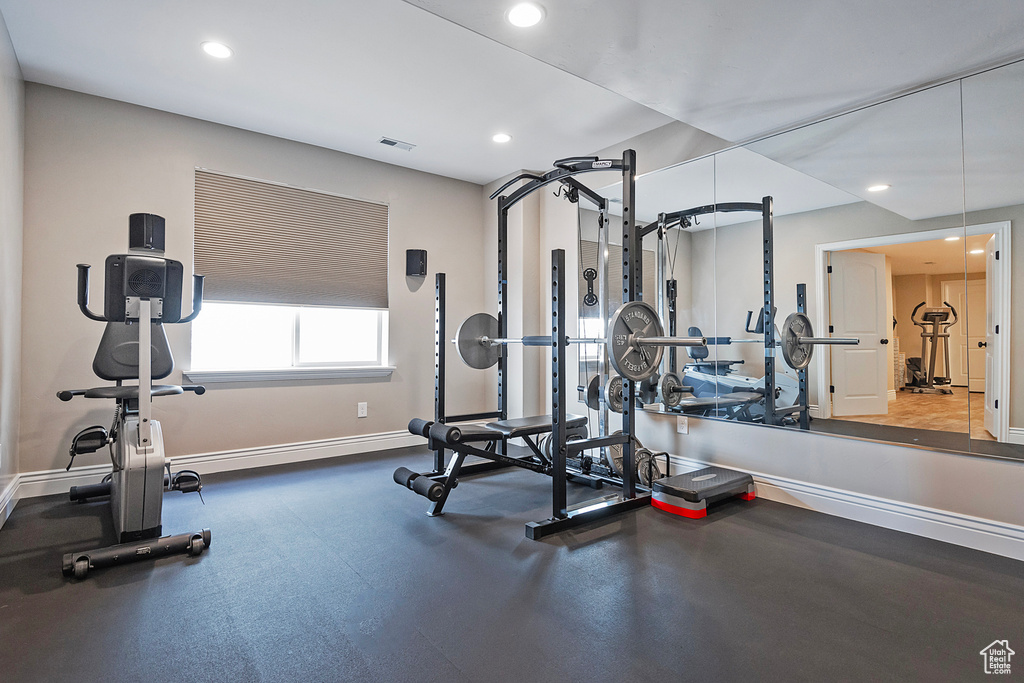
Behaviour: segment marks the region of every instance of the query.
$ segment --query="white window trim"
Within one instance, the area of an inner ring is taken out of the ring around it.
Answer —
[[[300,367],[254,370],[213,370],[187,371],[183,372],[183,379],[189,383],[204,384],[312,380],[348,379],[391,377],[397,366],[375,366],[322,367]]]

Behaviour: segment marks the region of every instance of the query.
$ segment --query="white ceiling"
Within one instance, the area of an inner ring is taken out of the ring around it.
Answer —
[[[1024,3],[1019,0],[986,0],[982,3],[923,0],[783,0],[775,3],[762,0],[538,0],[546,8],[546,19],[531,30],[518,30],[502,19],[513,0],[405,0],[492,39],[727,140],[739,141],[872,100],[1024,53]]]
[[[554,159],[588,153],[668,123],[670,118],[398,0],[290,0],[88,0],[0,0],[0,6],[26,80],[57,86],[334,149],[412,168],[483,184],[523,168],[547,168]],[[213,60],[199,49],[204,40],[219,40],[235,49],[230,60]],[[382,135],[418,145],[408,152],[378,144]],[[498,130],[512,134],[512,143],[502,146],[490,141]]]
[[[893,276],[926,274],[935,275],[967,272],[973,274],[986,272],[986,258],[985,253],[971,254],[970,251],[984,250],[991,233],[982,235],[970,235],[963,239],[952,241],[943,239],[922,241],[866,248],[863,251],[885,254],[890,260]]]
[[[638,219],[645,222],[654,222],[660,212],[668,213],[715,203],[759,203],[764,196],[773,196],[773,215],[778,216],[798,213],[857,202],[859,198],[816,179],[744,148],[735,148],[722,153],[645,175],[637,179],[635,192]],[[732,212],[699,217],[690,231],[759,220],[758,216],[742,212]],[[621,182],[600,190],[601,195],[611,198],[621,198]],[[621,204],[612,204],[609,212],[621,214]]]
[[[964,213],[959,83],[951,83],[828,120],[752,144],[750,149],[911,220]],[[883,192],[867,192],[868,186],[890,183],[891,188]]]
[[[982,12],[974,4],[920,0],[788,0],[774,4],[758,0],[557,0],[546,0],[547,20],[530,30],[513,29],[502,17],[512,0],[292,0],[145,0],[0,0],[0,6],[26,79],[231,125],[482,184],[521,169],[546,169],[555,158],[590,153],[677,119],[732,141],[745,138],[1024,52],[1024,1],[986,0]],[[760,152],[855,195],[863,191],[860,173],[872,173],[877,164],[862,141],[883,119],[922,129],[914,136],[884,134],[867,145],[894,157],[925,159],[938,171],[918,193],[888,194],[889,208],[909,217],[943,214],[951,197],[948,151],[934,144],[949,138],[948,120],[925,130],[908,105],[897,105],[882,116],[880,108],[844,121],[828,151],[848,154],[837,173],[833,153],[819,158]],[[220,39],[237,51],[230,61],[215,61],[198,51],[200,41]],[[1003,132],[1016,132],[1020,103],[1002,100]],[[411,153],[377,144],[381,135],[417,144]],[[1005,142],[997,140],[987,151],[1022,163],[1024,154],[1007,155]],[[514,135],[513,143],[500,147],[489,139],[499,129]],[[991,194],[1003,191],[988,186],[975,195]]]

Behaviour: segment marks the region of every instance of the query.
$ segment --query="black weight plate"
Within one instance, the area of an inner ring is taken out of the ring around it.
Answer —
[[[783,356],[787,364],[795,370],[801,370],[808,366],[812,357],[813,345],[800,343],[800,337],[813,337],[812,325],[808,317],[804,313],[795,312],[788,316],[781,331]]]
[[[647,337],[663,337],[663,328],[656,312],[653,307],[642,301],[623,302],[610,319],[608,331],[607,344],[610,361],[613,367],[619,375],[634,382],[638,382],[650,376],[657,371],[663,354],[663,346],[644,346],[641,341]]]
[[[487,313],[478,313],[469,317],[459,326],[456,336],[456,350],[460,358],[466,365],[478,369],[485,369],[497,364],[500,354],[500,347],[481,343],[482,336],[493,340],[498,334],[498,322],[496,318]]]
[[[682,380],[678,374],[673,372],[666,372],[662,378],[659,387],[662,402],[667,408],[675,407],[679,405],[684,395],[683,391],[678,391],[682,386]]]
[[[622,378],[618,376],[612,376],[607,383],[605,389],[605,400],[608,406],[613,412],[622,413],[623,409]]]

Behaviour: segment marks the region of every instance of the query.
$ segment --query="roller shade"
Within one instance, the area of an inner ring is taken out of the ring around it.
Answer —
[[[206,171],[195,170],[195,272],[206,276],[205,299],[223,301],[386,309],[388,305],[387,276],[388,235],[388,209],[386,205]]]
[[[583,240],[580,243],[581,255],[581,266],[579,270],[579,307],[581,317],[599,317],[599,305],[585,306],[582,300],[587,291],[587,284],[581,273],[588,267],[597,270],[599,242]],[[609,316],[622,304],[622,250],[620,245],[609,244],[608,275],[609,290],[607,294]],[[656,297],[656,272],[655,251],[643,250],[642,255],[643,281],[642,293],[644,301],[654,305]],[[598,281],[594,280],[594,291],[596,296],[599,289]]]

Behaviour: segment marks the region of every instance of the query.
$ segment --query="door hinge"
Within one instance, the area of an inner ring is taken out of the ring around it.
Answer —
[[[830,325],[828,330],[830,334],[834,333],[834,326]]]
[[[995,334],[999,334],[999,324],[995,325]]]
[[[831,274],[832,272],[833,274],[833,268],[830,264],[828,267],[827,265],[827,273]]]
[[[835,389],[834,385],[830,385],[829,389],[830,393],[835,393]]]
[[[997,250],[995,252],[995,260],[999,260],[1000,256],[1000,252],[1001,251]]]
[[[999,400],[997,399],[995,399],[994,404],[994,408],[997,409],[999,408]]]

